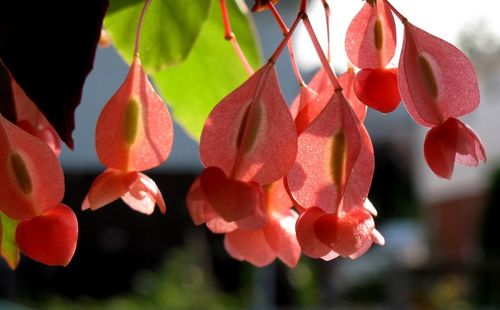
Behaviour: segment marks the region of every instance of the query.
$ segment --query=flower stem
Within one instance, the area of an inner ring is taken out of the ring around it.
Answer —
[[[300,73],[295,56],[293,45],[293,41],[292,40],[288,40],[287,46],[289,50],[291,63],[292,65],[293,71],[299,85],[305,85],[305,83]],[[267,7],[269,8],[281,29],[284,36],[286,36],[289,32],[289,30],[283,20],[280,14],[277,10],[272,2],[268,2]]]
[[[225,0],[220,0],[220,5],[225,34],[225,39],[229,41],[232,45],[238,58],[239,58],[244,68],[250,76],[255,72],[254,71],[243,52],[238,43],[236,37],[232,31],[228,12]]]
[[[333,85],[335,90],[341,90],[342,88],[325,55],[322,49],[318,39],[313,29],[307,14],[303,14],[302,18],[305,27],[308,32],[315,49],[322,64]]]
[[[141,32],[145,14],[151,2],[151,0],[145,0],[145,2],[140,14],[139,20],[136,32],[135,42],[134,51],[134,57],[138,57],[139,55],[139,49]]]

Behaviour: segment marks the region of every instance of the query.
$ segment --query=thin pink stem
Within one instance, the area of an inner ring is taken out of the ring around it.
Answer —
[[[220,4],[223,22],[225,34],[225,39],[229,41],[232,45],[238,58],[239,58],[244,68],[250,76],[254,73],[254,71],[243,52],[238,43],[236,37],[232,31],[228,12],[225,0],[220,0]]]
[[[327,34],[327,58],[330,63],[331,60],[331,47],[330,28],[330,23],[331,13],[329,5],[327,1],[328,0],[322,0],[323,5],[324,9],[326,22]]]
[[[389,7],[392,12],[398,17],[403,24],[407,22],[407,18],[403,15],[388,1],[387,0],[383,0]]]
[[[318,39],[313,29],[308,17],[305,13],[302,17],[303,22],[306,29],[317,53],[323,66],[333,85],[335,90],[341,90],[342,88],[325,55],[322,49]]]
[[[140,14],[139,20],[136,33],[135,42],[134,52],[134,56],[138,57],[139,55],[140,36],[141,36],[142,27],[145,14],[151,2],[151,0],[145,0],[145,1],[144,5]]]
[[[278,59],[284,48],[287,44],[301,19],[303,18],[304,12],[299,12],[290,29],[281,42],[275,51],[269,59],[268,61],[274,63],[276,63],[277,59]]]
[[[289,50],[291,63],[292,65],[293,71],[299,85],[305,85],[305,83],[300,73],[295,56],[293,45],[293,40],[288,40],[288,41],[287,45]],[[267,7],[269,8],[281,29],[285,37],[288,34],[289,30],[283,20],[280,14],[277,10],[272,2],[268,2]]]

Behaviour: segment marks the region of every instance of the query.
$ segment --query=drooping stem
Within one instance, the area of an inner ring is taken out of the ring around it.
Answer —
[[[289,50],[291,63],[292,65],[293,71],[299,85],[305,85],[305,83],[300,73],[295,56],[293,45],[293,40],[288,40],[288,41],[287,45]],[[284,36],[288,34],[289,30],[283,20],[280,14],[277,10],[272,2],[268,2],[267,6],[272,13],[274,17],[281,29]]]
[[[407,21],[407,18],[398,11],[389,1],[385,0],[383,0],[389,7],[390,9],[398,18],[404,25]]]
[[[142,28],[144,17],[147,10],[151,2],[151,0],[145,0],[145,2],[140,14],[139,20],[136,32],[135,42],[134,51],[134,56],[137,57],[139,56],[139,51],[140,39]]]
[[[250,76],[254,73],[253,69],[250,65],[246,57],[240,47],[237,41],[236,37],[232,31],[228,12],[225,0],[220,0],[220,5],[225,34],[225,39],[229,41],[232,45],[238,58],[239,58],[244,68]]]
[[[283,39],[275,51],[269,59],[268,61],[274,63],[276,63],[277,60],[281,54],[284,48],[287,44],[301,19],[302,19],[302,15],[306,14],[302,12],[299,12],[292,25],[288,32]]]
[[[307,14],[303,14],[302,18],[305,27],[313,44],[315,49],[322,64],[335,90],[341,90],[342,88],[336,76],[331,67],[329,62],[322,49],[318,39],[313,29]]]

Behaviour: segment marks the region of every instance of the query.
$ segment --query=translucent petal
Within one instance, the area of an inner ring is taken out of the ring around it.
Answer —
[[[0,210],[9,217],[16,220],[27,219],[44,213],[49,209],[61,202],[64,195],[64,176],[59,162],[54,153],[45,143],[11,123],[0,115],[0,176]]]
[[[276,257],[276,255],[274,251],[268,243],[262,230],[243,231],[238,229],[225,235],[225,250],[233,257],[240,260],[245,260],[258,267],[262,267],[270,264]]]
[[[399,64],[398,81],[401,97],[408,111],[415,121],[424,126],[431,127],[442,123],[448,118],[455,118],[466,114],[474,110],[479,105],[479,89],[475,71],[470,61],[465,54],[449,43],[426,32],[409,23],[405,22],[405,36]]]
[[[140,175],[136,172],[125,172],[113,169],[108,169],[95,179],[82,206],[82,210],[89,209],[96,210],[118,199],[127,193],[134,182],[138,181]]]
[[[160,97],[154,90],[147,77],[138,58],[135,57],[124,83],[108,102],[103,109],[97,122],[96,131],[96,149],[100,160],[106,167],[127,171],[143,171],[158,166],[167,159],[172,147],[173,139],[173,127],[170,115],[164,103]]]
[[[276,254],[284,263],[293,268],[297,265],[301,254],[301,249],[296,237],[295,226],[298,216],[295,211],[288,209],[275,214],[264,228],[263,230],[267,241]]]
[[[450,118],[441,125],[434,127],[427,133],[424,144],[424,151],[426,162],[434,173],[440,177],[450,179],[454,169],[455,162],[471,166],[477,166],[481,160],[483,163],[486,159],[485,151],[478,136],[466,125],[454,118]]]
[[[269,184],[283,177],[291,166],[295,158],[297,144],[295,127],[286,103],[282,95],[278,84],[275,70],[273,64],[268,64],[254,74],[238,88],[226,97],[212,110],[204,127],[200,142],[200,152],[202,161],[206,167],[216,166],[222,169],[230,178],[246,181],[252,181],[262,184]]]
[[[389,8],[385,5],[385,1],[375,1],[375,5],[370,5],[367,1],[357,15],[353,19],[348,28],[345,39],[345,44],[346,52],[350,61],[358,68],[382,68],[386,66],[394,56],[396,44],[396,30],[393,16]]]
[[[287,175],[288,187],[295,200],[303,207],[317,206],[328,212],[333,212],[342,198],[345,187],[362,148],[362,142],[360,134],[360,124],[349,105],[341,93],[336,93],[324,109],[305,131],[299,137],[299,147],[296,161]],[[363,186],[360,190],[361,196],[365,194],[364,184],[357,184],[357,186]],[[364,175],[361,167],[355,171]],[[367,198],[362,196],[362,202]],[[371,181],[371,177],[368,183],[368,188]]]
[[[138,177],[130,186],[127,192],[121,197],[123,201],[129,205],[133,210],[149,215],[154,212],[154,208],[157,203],[161,212],[164,213],[166,212],[166,206],[161,193],[154,181],[150,178],[142,173],[138,173]]]

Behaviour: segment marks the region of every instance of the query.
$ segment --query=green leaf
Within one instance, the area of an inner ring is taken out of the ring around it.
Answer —
[[[212,0],[198,0],[194,1],[176,0],[153,0],[145,15],[141,34],[139,51],[144,68],[149,74],[180,63],[185,59],[197,38],[210,10]],[[132,62],[135,42],[135,38],[139,17],[144,4],[144,0],[111,0],[109,9],[104,22],[107,31],[118,52],[128,63]]]
[[[15,239],[15,233],[17,226],[18,222],[10,219],[7,216],[0,212],[0,233],[1,240],[0,247],[0,255],[5,259],[7,263],[10,268],[15,269],[19,262],[20,256],[19,254],[20,252]]]
[[[198,140],[205,121],[210,111],[221,99],[247,79],[248,77],[230,42],[224,39],[224,30],[218,0],[213,6],[209,17],[203,28],[201,33],[186,61],[180,65],[154,74],[153,78],[161,93],[172,108],[172,112],[177,122],[194,138]],[[227,1],[232,30],[235,34],[241,47],[254,69],[261,64],[261,53],[255,37],[255,31],[247,12],[243,13],[234,1]]]

